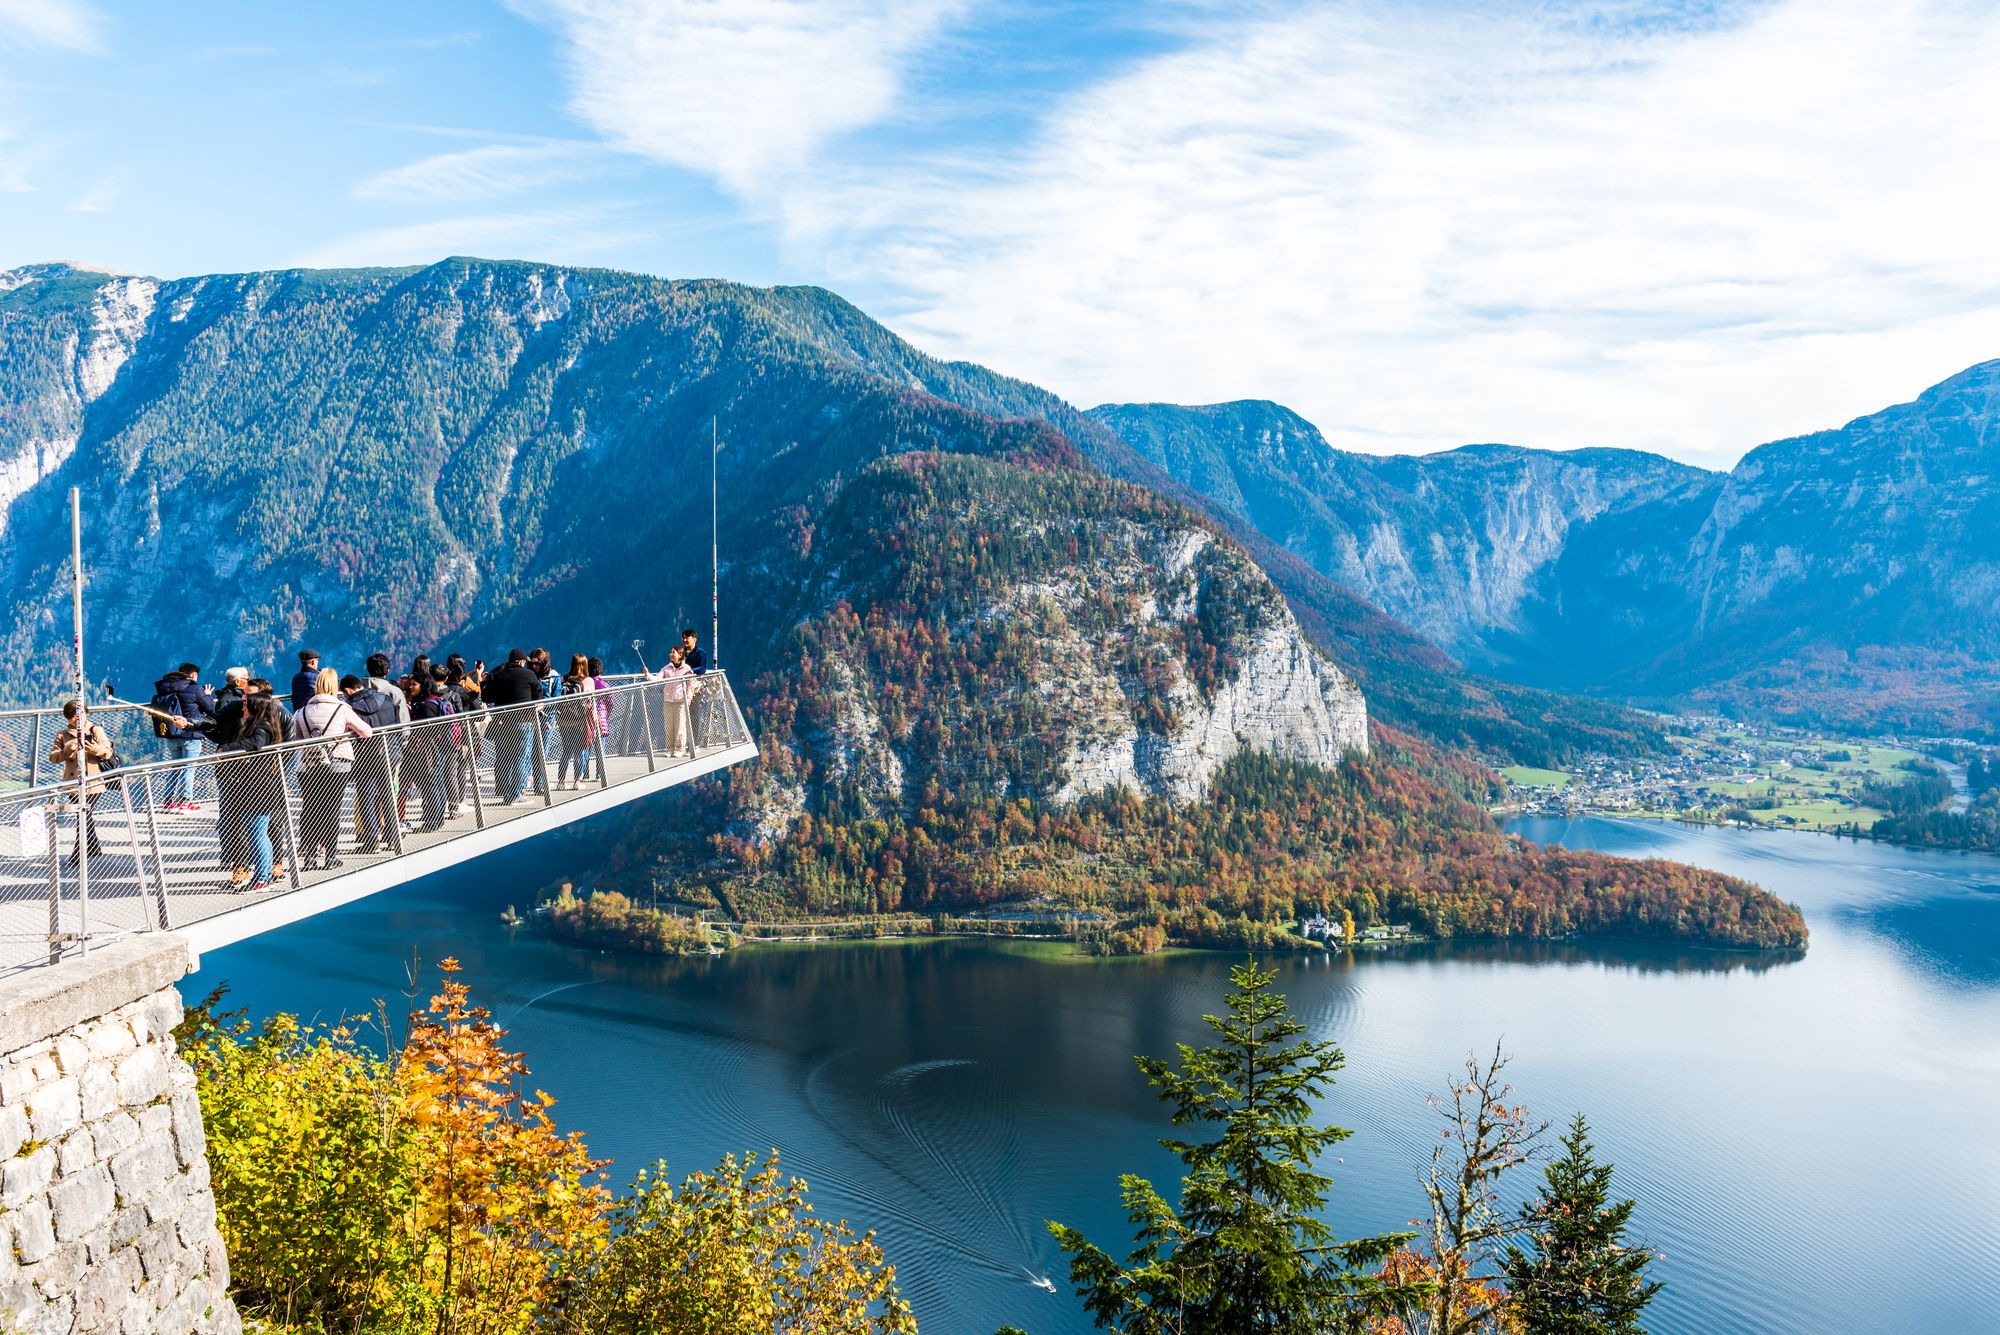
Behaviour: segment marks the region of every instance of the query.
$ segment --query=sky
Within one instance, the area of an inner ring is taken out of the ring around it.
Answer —
[[[835,289],[927,351],[1022,376],[1077,402],[1272,399],[1296,409],[1345,449],[1415,452],[1491,440],[1551,448],[1624,445],[1724,467],[1759,442],[1842,424],[2000,352],[2000,5],[1939,0],[1548,0],[1533,4],[966,0],[544,0],[264,5],[0,0],[0,266],[60,259],[164,277],[298,266],[422,264],[460,253]]]

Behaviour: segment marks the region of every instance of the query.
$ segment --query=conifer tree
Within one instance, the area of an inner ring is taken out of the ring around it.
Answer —
[[[1277,974],[1246,964],[1232,970],[1227,1015],[1204,1017],[1223,1042],[1200,1050],[1181,1044],[1178,1070],[1157,1058],[1138,1057],[1138,1065],[1172,1110],[1173,1125],[1214,1124],[1221,1130],[1213,1140],[1162,1139],[1186,1166],[1179,1207],[1169,1205],[1149,1181],[1130,1174],[1120,1178],[1127,1215],[1137,1232],[1136,1244],[1123,1264],[1064,1224],[1050,1222],[1051,1231],[1071,1258],[1071,1275],[1098,1327],[1138,1335],[1302,1335],[1361,1328],[1391,1303],[1410,1298],[1370,1271],[1409,1236],[1394,1234],[1341,1242],[1319,1217],[1332,1181],[1313,1167],[1319,1154],[1351,1133],[1312,1120],[1312,1100],[1328,1086],[1343,1060],[1336,1044],[1299,1037],[1306,1027],[1292,1018],[1283,995],[1268,991]]]
[[[1506,1263],[1511,1315],[1526,1335],[1644,1335],[1638,1318],[1662,1285],[1643,1278],[1653,1254],[1626,1241],[1625,1234],[1635,1201],[1610,1202],[1611,1165],[1597,1162],[1586,1119],[1578,1113],[1562,1141],[1564,1154],[1545,1168],[1545,1192],[1523,1207],[1526,1246],[1509,1246]]]

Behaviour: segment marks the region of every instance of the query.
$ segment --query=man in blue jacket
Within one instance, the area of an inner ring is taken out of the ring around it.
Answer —
[[[186,662],[156,682],[152,710],[168,716],[163,728],[169,759],[191,761],[200,755],[216,721],[216,708],[209,690],[199,684],[199,667]],[[187,764],[169,773],[163,807],[167,811],[199,812],[197,781],[203,767]]]
[[[298,654],[300,669],[292,679],[290,695],[292,708],[294,712],[304,707],[315,694],[320,661],[317,651],[302,649]]]

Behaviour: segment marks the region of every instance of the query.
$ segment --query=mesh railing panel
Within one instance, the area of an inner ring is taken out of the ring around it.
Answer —
[[[120,766],[95,778],[82,821],[75,782],[57,783],[62,767],[49,759],[57,727],[43,718],[42,785],[0,792],[0,971],[54,961],[92,941],[123,933],[175,927],[308,887],[654,774],[707,759],[752,739],[725,675],[712,671],[694,680],[619,679],[607,690],[457,714],[358,735],[346,731],[249,751],[227,748],[191,759],[138,764],[119,733]]]

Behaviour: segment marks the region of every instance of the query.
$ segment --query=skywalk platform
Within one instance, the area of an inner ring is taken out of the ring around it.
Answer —
[[[32,968],[133,933],[167,929],[181,933],[199,953],[304,919],[752,759],[758,752],[725,676],[716,671],[702,676],[698,692],[649,680],[619,682],[590,705],[609,724],[589,740],[590,776],[570,789],[556,784],[563,729],[553,700],[382,731],[353,745],[376,748],[401,786],[412,756],[456,770],[455,801],[435,830],[423,829],[421,793],[408,790],[401,806],[411,819],[395,830],[391,847],[374,854],[357,854],[353,790],[342,795],[338,868],[306,871],[299,856],[311,817],[299,777],[318,742],[294,742],[248,761],[227,752],[195,760],[120,766],[91,804],[100,850],[89,857],[87,890],[76,861],[76,786],[47,783],[0,794],[0,971]],[[224,853],[222,817],[243,805],[244,771],[227,772],[230,764],[255,765],[256,782],[283,788],[283,806],[270,831],[282,872],[271,889],[252,893],[233,885]],[[496,786],[496,764],[507,759],[509,745],[519,745],[536,791],[504,803]],[[190,769],[201,811],[162,810],[163,798]]]

